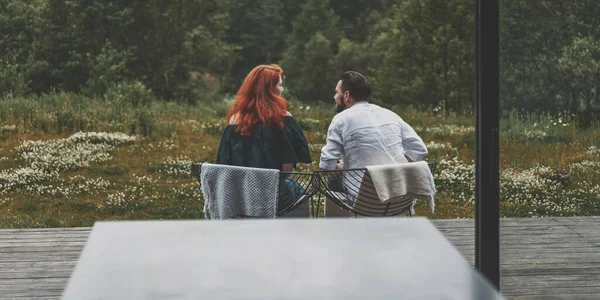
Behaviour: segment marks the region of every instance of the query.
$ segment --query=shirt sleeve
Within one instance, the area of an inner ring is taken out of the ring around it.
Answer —
[[[418,161],[423,160],[424,156],[428,154],[428,151],[424,143],[411,126],[402,120],[401,122],[402,128],[402,142],[404,150],[404,154],[408,157],[413,161]]]
[[[327,132],[326,145],[322,148],[319,167],[323,170],[335,170],[338,160],[342,159],[343,153],[343,141],[341,129],[342,129],[342,124],[339,118],[334,117],[329,127]]]

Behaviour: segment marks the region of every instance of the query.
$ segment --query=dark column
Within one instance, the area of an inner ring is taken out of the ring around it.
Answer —
[[[475,221],[475,266],[495,287],[499,288],[500,277],[499,258],[500,254],[499,249],[499,0],[477,0],[476,24],[477,28],[476,46],[477,60],[476,139],[475,186],[475,200],[476,204]]]

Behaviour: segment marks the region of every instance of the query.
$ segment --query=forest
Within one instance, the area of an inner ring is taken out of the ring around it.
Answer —
[[[199,103],[235,93],[244,77],[253,66],[264,63],[278,63],[284,68],[286,97],[310,103],[331,101],[333,88],[342,71],[355,70],[364,73],[374,84],[373,101],[383,104],[431,108],[440,107],[456,111],[472,111],[475,95],[475,0],[263,0],[245,1],[223,0],[181,0],[171,1],[141,0],[52,1],[46,0],[0,0],[0,95],[10,94],[22,96],[59,91],[80,93],[92,97],[141,85],[156,97],[168,101]],[[600,6],[594,0],[558,1],[533,0],[529,1],[505,0],[500,5],[500,30],[501,102],[503,108],[555,114],[561,112],[592,114],[598,111],[600,103]]]

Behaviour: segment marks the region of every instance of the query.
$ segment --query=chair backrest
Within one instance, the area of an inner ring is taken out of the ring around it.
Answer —
[[[280,171],[277,202],[277,217],[308,217],[311,209],[309,208],[311,197],[318,191],[314,186],[314,173],[292,172],[288,172]],[[192,174],[198,181],[200,184],[200,176],[202,169],[202,163],[193,163],[191,170]],[[234,189],[238,187],[231,187]]]
[[[383,203],[379,199],[372,180],[366,168],[359,169],[350,169],[330,171],[316,171],[318,177],[320,182],[319,186],[322,194],[338,205],[359,215],[372,217],[391,216],[409,212],[415,201],[414,199],[403,199],[393,200]],[[431,172],[433,174],[437,165],[435,162],[429,162],[428,165]]]
[[[311,197],[318,191],[314,186],[314,174],[310,173],[296,172],[288,172],[280,171],[280,180],[278,196],[278,202],[277,217],[309,217],[310,211]]]

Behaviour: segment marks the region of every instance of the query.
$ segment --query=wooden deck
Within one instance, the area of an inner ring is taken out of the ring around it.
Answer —
[[[503,219],[501,223],[501,291],[508,299],[600,299],[600,217],[572,217],[561,218]],[[0,229],[0,299],[59,299],[90,232],[90,228],[58,228],[54,229]],[[472,265],[474,260],[474,220],[433,220],[433,222],[467,259]]]

